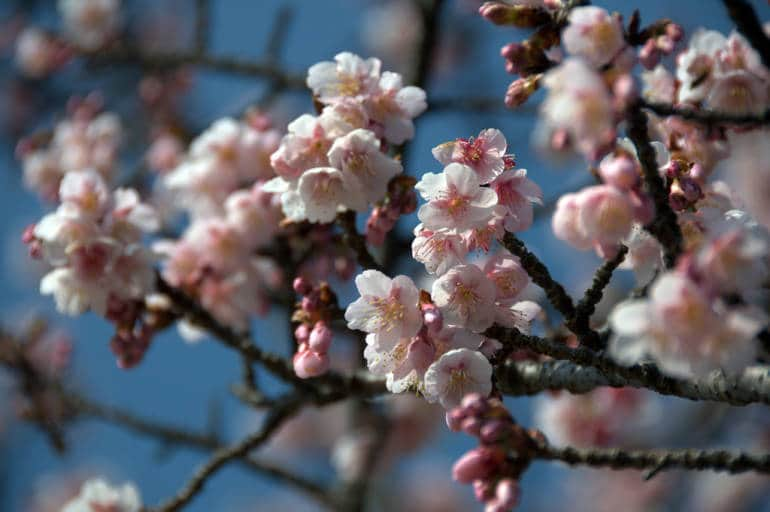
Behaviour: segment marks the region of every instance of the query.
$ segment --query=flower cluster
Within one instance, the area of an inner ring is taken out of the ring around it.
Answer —
[[[454,465],[452,473],[455,480],[462,483],[472,483],[477,500],[485,504],[485,512],[504,512],[512,510],[518,503],[520,494],[518,479],[529,463],[533,448],[531,434],[515,422],[501,401],[495,398],[487,398],[477,393],[466,396],[459,405],[447,413],[446,418],[449,428],[454,431],[462,431],[479,439],[480,445],[462,456]]]
[[[120,512],[139,512],[142,508],[142,504],[140,494],[132,484],[125,484],[119,487],[114,487],[104,480],[98,478],[86,481],[83,485],[78,496],[64,506],[61,512],[97,512],[101,511]]]
[[[120,120],[116,115],[108,112],[99,113],[99,100],[93,96],[82,101],[78,100],[72,102],[69,117],[57,123],[50,136],[43,135],[30,137],[21,141],[17,150],[22,160],[25,185],[47,200],[53,202],[59,200],[58,194],[63,177],[69,173],[87,170],[94,170],[100,174],[107,184],[111,183],[116,173],[119,146],[122,132]]]
[[[621,361],[634,362],[652,356],[665,371],[679,375],[703,374],[717,368],[733,373],[739,371],[754,360],[758,347],[755,337],[768,323],[768,316],[751,303],[756,300],[756,293],[768,275],[768,247],[770,235],[743,212],[730,210],[706,226],[698,241],[691,241],[691,249],[679,262],[676,268],[661,275],[654,281],[646,299],[627,301],[617,306],[609,318],[615,334],[610,350]],[[701,225],[708,220],[702,216],[697,220]]]
[[[104,45],[108,40],[118,30],[120,19],[120,0],[58,0],[58,8],[63,20],[66,33],[71,41],[87,50],[95,50]]]
[[[413,137],[415,131],[411,120],[426,109],[425,94],[419,87],[403,86],[401,77],[398,73],[380,71],[380,60],[364,59],[346,52],[337,55],[334,62],[317,63],[309,69],[307,81],[316,101],[324,107],[319,116],[303,115],[288,125],[288,132],[269,160],[278,176],[267,183],[267,190],[280,194],[283,211],[289,221],[307,220],[314,223],[328,223],[333,221],[340,210],[363,211],[382,200],[390,179],[403,171],[400,162],[387,154],[387,144],[398,145]],[[378,227],[379,232],[387,226]]]
[[[338,308],[336,296],[326,282],[315,287],[306,279],[298,276],[293,283],[294,291],[302,297],[292,317],[292,321],[300,323],[295,329],[294,334],[298,347],[293,359],[294,372],[301,378],[307,378],[321,375],[328,370],[330,361],[327,353],[332,342],[333,334],[330,324]]]

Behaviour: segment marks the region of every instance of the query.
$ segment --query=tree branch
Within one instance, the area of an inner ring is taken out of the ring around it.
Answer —
[[[179,492],[176,496],[165,503],[155,508],[146,509],[150,512],[173,512],[179,510],[193,499],[203,488],[207,480],[229,462],[245,456],[251,451],[267,441],[270,437],[284,422],[297,413],[306,400],[299,395],[291,395],[277,401],[277,405],[268,414],[261,429],[234,445],[217,450],[209,460],[199,468],[192,478]]]
[[[744,0],[722,0],[728,12],[728,14],[735,24],[737,28],[746,38],[752,46],[758,52],[765,67],[770,68],[770,38],[766,35],[754,9],[748,1]]]
[[[723,450],[705,450],[683,449],[661,450],[638,450],[602,449],[598,448],[582,449],[571,447],[558,448],[540,442],[535,449],[535,457],[544,460],[560,461],[572,466],[581,465],[596,467],[608,467],[612,469],[648,469],[656,472],[669,469],[706,470],[727,472],[732,474],[746,472],[770,473],[770,454],[756,455],[744,452],[734,452]]]
[[[667,104],[650,102],[641,99],[641,107],[650,111],[657,115],[666,117],[673,116],[679,117],[686,120],[703,124],[708,126],[721,125],[763,125],[770,124],[770,108],[760,115],[747,114],[739,115],[702,109],[682,108]]]
[[[683,239],[676,215],[671,208],[665,184],[659,173],[654,150],[649,139],[646,114],[642,110],[642,103],[637,103],[629,108],[627,113],[628,135],[634,144],[641,164],[646,191],[653,199],[656,211],[654,220],[645,228],[660,242],[664,250],[666,264],[669,268],[674,266],[679,255],[682,251]]]
[[[528,349],[553,358],[572,362],[568,364],[562,362],[517,364],[509,361],[497,369],[498,387],[506,393],[517,394],[532,394],[538,389],[564,389],[578,393],[585,393],[599,386],[646,388],[659,393],[697,401],[701,400],[719,402],[740,406],[756,403],[770,404],[770,375],[765,367],[750,367],[738,376],[728,377],[716,370],[704,378],[682,379],[664,375],[656,365],[647,363],[630,366],[620,365],[608,357],[582,347],[574,348],[539,337],[525,335],[514,329],[507,329],[496,326],[486,331],[486,335],[500,340],[504,345],[509,344],[516,348]]]
[[[349,210],[341,213],[337,217],[337,222],[343,231],[343,241],[356,255],[357,260],[360,266],[364,269],[373,269],[383,271],[382,267],[373,257],[369,252],[366,245],[366,238],[357,231],[355,223],[356,221],[356,215],[354,211]]]

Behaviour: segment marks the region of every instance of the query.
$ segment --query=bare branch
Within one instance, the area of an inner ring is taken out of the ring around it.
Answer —
[[[666,117],[673,116],[679,117],[686,120],[703,124],[708,126],[721,125],[765,125],[770,124],[770,108],[761,114],[755,115],[749,114],[739,115],[702,109],[682,108],[667,104],[650,102],[643,100],[641,102],[641,108],[649,110],[657,115]]]

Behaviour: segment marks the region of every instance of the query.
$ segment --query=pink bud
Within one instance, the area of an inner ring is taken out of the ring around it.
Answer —
[[[599,173],[605,183],[615,186],[622,189],[631,189],[639,182],[639,175],[637,171],[637,163],[629,156],[624,154],[618,156],[606,158],[602,161],[599,167]]]
[[[302,309],[308,312],[312,312],[317,311],[320,305],[320,301],[319,297],[317,293],[310,293],[302,298],[301,305]]]
[[[472,393],[463,397],[461,404],[461,406],[466,412],[469,415],[479,416],[485,414],[489,408],[486,397],[478,393]]]
[[[517,481],[510,478],[506,478],[499,481],[496,488],[495,495],[497,501],[505,510],[509,510],[515,507],[518,503],[520,496],[520,488]]]
[[[450,430],[454,432],[458,432],[462,430],[461,425],[462,421],[466,418],[465,413],[461,408],[456,408],[445,413],[445,420],[447,425]]]
[[[322,354],[327,352],[332,341],[333,334],[331,329],[322,321],[317,321],[309,335],[309,346],[312,350]]]
[[[327,355],[318,353],[311,350],[304,351],[295,353],[293,360],[293,365],[296,375],[300,378],[304,379],[323,375],[329,369],[329,359]]]
[[[647,69],[651,70],[657,65],[660,59],[660,53],[657,47],[654,39],[648,39],[639,52],[639,59],[641,64]]]
[[[488,478],[496,472],[504,456],[502,452],[488,447],[480,446],[468,452],[459,459],[454,465],[452,471],[453,479],[462,483],[470,483],[475,480]]]
[[[485,480],[478,479],[473,481],[474,494],[477,500],[481,502],[486,502],[494,497],[494,488],[493,483]]]
[[[678,42],[682,39],[684,35],[684,31],[681,25],[674,23],[669,23],[666,27],[665,31],[667,36],[673,40],[674,42]]]
[[[293,288],[296,293],[300,295],[306,295],[310,293],[313,289],[312,285],[309,280],[303,277],[299,276],[294,279],[293,284]]]
[[[464,419],[461,423],[461,430],[466,433],[473,436],[477,436],[480,434],[481,428],[483,425],[483,420],[480,418],[471,416]]]
[[[482,442],[491,444],[499,441],[505,438],[511,431],[511,426],[509,422],[501,420],[492,420],[485,423],[480,430],[480,438]]]
[[[613,85],[613,92],[619,108],[624,108],[630,105],[636,101],[638,97],[638,91],[636,83],[630,74],[623,74],[617,79]]]
[[[302,323],[295,328],[294,335],[296,340],[298,344],[307,343],[309,339],[310,333],[310,329],[307,324]]]

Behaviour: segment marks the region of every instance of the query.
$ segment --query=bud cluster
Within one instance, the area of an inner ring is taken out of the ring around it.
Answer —
[[[330,324],[332,316],[338,311],[337,298],[327,283],[323,282],[314,287],[305,277],[297,277],[293,283],[294,291],[302,297],[291,320],[299,323],[295,329],[294,334],[298,347],[293,359],[293,365],[297,376],[304,379],[323,375],[329,368],[329,358],[327,353],[331,345],[333,334]]]
[[[414,190],[415,178],[403,175],[399,175],[390,180],[388,187],[388,193],[384,200],[372,210],[366,224],[366,234],[367,242],[376,246],[382,245],[388,232],[393,229],[400,215],[405,215],[415,212],[417,205],[417,198]]]

